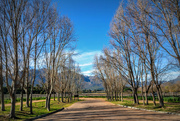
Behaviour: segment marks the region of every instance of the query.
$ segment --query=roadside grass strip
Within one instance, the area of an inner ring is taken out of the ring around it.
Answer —
[[[15,111],[17,119],[9,119],[8,117],[10,110],[10,108],[12,107],[8,106],[5,107],[6,111],[0,111],[0,121],[2,120],[3,121],[20,121],[30,119],[36,117],[36,118],[38,117],[47,116],[43,114],[50,114],[54,112],[56,112],[62,110],[62,109],[70,106],[74,103],[78,101],[73,101],[69,103],[64,103],[56,101],[51,100],[51,104],[50,104],[51,106],[50,111],[47,111],[47,108],[45,108],[45,103],[46,103],[45,101],[39,102],[34,102],[33,105],[33,114],[28,113],[30,112],[30,108],[28,107],[23,107],[23,111],[19,111],[20,107],[20,105],[16,105],[16,111]]]
[[[180,117],[180,103],[173,103],[165,102],[165,106],[164,107],[160,107],[158,102],[156,106],[153,105],[153,103],[149,102],[149,105],[142,105],[144,104],[140,102],[139,105],[135,104],[133,104],[133,101],[126,99],[125,98],[123,102],[119,101],[109,101],[112,103],[122,107],[129,108],[133,109],[142,110],[153,112],[163,113],[168,114],[179,115]]]

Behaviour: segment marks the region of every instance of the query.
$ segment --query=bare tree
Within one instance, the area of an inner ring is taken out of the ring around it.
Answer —
[[[134,48],[134,44],[131,37],[131,31],[129,30],[129,26],[131,23],[131,22],[128,18],[128,16],[125,16],[125,14],[122,5],[120,5],[113,20],[111,24],[111,29],[109,35],[115,40],[111,42],[111,43],[116,50],[120,54],[122,55],[123,61],[122,63],[119,63],[122,68],[123,68],[122,70],[123,74],[126,79],[125,79],[129,85],[131,85],[133,92],[134,99],[134,103],[139,103],[138,99],[137,90],[139,86],[140,76],[140,72],[139,67],[140,69],[141,62],[140,58],[135,54],[133,53],[132,48]],[[115,58],[113,59],[117,62],[119,61]]]
[[[0,27],[9,27],[9,33],[5,33],[8,31],[4,31],[3,32],[3,28],[1,28],[2,32],[1,36],[5,35],[3,36],[9,41],[5,40],[7,41],[4,40],[4,44],[5,46],[4,48],[6,52],[5,51],[5,55],[7,58],[7,52],[10,53],[8,56],[10,56],[11,64],[11,70],[7,65],[8,64],[6,61],[6,74],[8,73],[9,74],[11,79],[12,79],[11,86],[9,85],[8,80],[7,78],[6,80],[6,84],[11,98],[11,105],[10,118],[15,118],[15,109],[16,93],[18,82],[19,79],[20,81],[23,76],[20,77],[19,72],[19,56],[18,52],[19,48],[19,45],[18,45],[23,33],[22,32],[21,28],[22,22],[22,16],[24,12],[27,2],[28,1],[23,1],[17,0],[19,1],[1,1],[1,17],[4,17],[0,19],[3,20],[5,25]],[[5,77],[8,78],[8,75]],[[8,29],[6,28],[4,28],[6,30]],[[24,75],[23,73],[22,75]],[[7,59],[6,60],[7,62]]]
[[[49,33],[53,32],[50,36],[50,37],[45,46],[45,54],[47,70],[47,79],[46,77],[48,91],[47,92],[47,110],[50,110],[50,102],[51,96],[56,78],[57,71],[56,71],[57,69],[60,65],[61,58],[63,54],[63,51],[69,47],[70,47],[71,42],[75,41],[74,40],[73,35],[73,27],[69,18],[65,17],[59,17],[55,9],[53,9],[53,13],[51,15],[53,16],[49,16],[49,21],[51,24],[51,26],[48,31],[49,31]],[[65,75],[61,75],[64,76],[66,79]],[[48,46],[49,44],[49,48]]]
[[[103,72],[102,68],[103,69],[102,67],[102,63],[100,63],[98,56],[95,56],[95,63],[94,61],[95,72],[94,72],[96,76],[97,79],[101,79],[104,87],[105,89],[105,91],[107,95],[107,99],[109,100],[109,95],[108,86],[106,82],[105,75],[104,76]]]
[[[33,113],[32,108],[32,95],[33,91],[34,83],[36,79],[36,73],[37,59],[39,58],[43,48],[47,40],[48,40],[50,36],[49,32],[46,36],[46,30],[49,28],[50,24],[48,21],[51,13],[48,12],[52,10],[51,9],[49,6],[50,1],[34,1],[34,12],[36,12],[35,17],[33,18],[35,18],[33,23],[34,23],[32,27],[34,29],[33,32],[34,36],[32,37],[33,41],[32,47],[31,47],[33,51],[31,52],[34,64],[33,73],[33,79],[31,81],[30,102],[30,111],[31,115]]]
[[[75,69],[75,75],[74,86],[75,90],[74,88],[74,93],[78,95],[78,101],[79,99],[79,93],[82,88],[83,77],[82,76],[80,73],[81,73],[81,71],[79,67],[79,65],[77,65],[77,67]]]
[[[159,99],[160,106],[164,106],[163,98],[161,92],[161,88],[160,86],[161,84],[159,76],[162,73],[166,70],[168,66],[160,66],[159,63],[160,59],[162,59],[162,55],[159,51],[160,49],[160,45],[159,43],[154,37],[151,33],[151,32],[155,33],[159,33],[158,32],[156,28],[152,28],[155,30],[150,30],[152,24],[151,20],[146,14],[144,11],[144,10],[149,11],[153,8],[147,7],[149,5],[147,1],[143,1],[139,0],[137,3],[133,3],[128,7],[127,8],[129,14],[131,18],[132,22],[137,23],[133,25],[129,25],[129,27],[133,35],[133,40],[138,49],[137,48],[138,52],[134,51],[143,61],[147,61],[143,64],[146,64],[146,66],[149,70],[151,75],[152,82],[155,86],[157,90],[157,94]]]
[[[123,101],[123,90],[125,85],[124,80],[123,78],[120,70],[118,70],[118,65],[113,59],[113,57],[117,57],[118,56],[114,54],[116,53],[114,52],[109,51],[106,47],[106,49],[104,49],[104,55],[99,57],[99,59],[96,55],[95,60],[95,73],[96,77],[102,80],[103,84],[104,87],[107,95],[107,99],[110,100],[114,100],[114,96],[116,101],[117,99],[118,101],[118,95],[119,93],[121,97],[121,101]],[[120,63],[120,60],[119,61]]]
[[[123,70],[124,70],[122,66],[123,62],[121,54],[120,55],[119,51],[113,51],[113,52],[112,56],[109,55],[111,55],[110,52],[108,52],[107,50],[103,52],[106,54],[106,55],[111,57],[110,61],[110,62],[116,70],[118,73],[118,78],[119,82],[118,87],[120,84],[120,95],[122,103],[123,101],[123,92],[124,88],[127,83],[127,78],[122,74],[124,73]]]
[[[7,47],[3,45],[6,45],[5,41],[7,40],[7,36],[8,32],[6,26],[6,24],[5,15],[1,13],[0,16],[1,17],[0,22],[0,80],[1,96],[1,110],[4,111],[5,109],[4,100],[3,84],[4,85],[3,81],[4,83],[3,79],[4,81],[3,76],[6,76],[4,75],[3,74],[3,68],[4,66],[5,68],[4,69],[8,69],[6,67],[8,67],[4,65],[6,64],[3,64],[3,62],[6,63],[7,66],[7,61],[5,61],[5,57],[7,56],[5,56],[7,51],[5,50],[6,48]],[[4,4],[0,3],[0,7],[1,6]],[[4,73],[7,73],[7,71],[4,71]],[[0,10],[2,11],[1,8]],[[6,77],[7,79],[7,76]]]
[[[180,65],[180,48],[179,43],[180,21],[180,5],[179,0],[148,0],[148,4],[151,9],[150,11],[149,11],[143,7],[140,8],[149,18],[152,26],[157,29],[157,32],[155,32],[154,33],[153,28],[149,28],[149,33],[158,43],[169,55],[177,60]],[[169,46],[166,45],[168,44]]]

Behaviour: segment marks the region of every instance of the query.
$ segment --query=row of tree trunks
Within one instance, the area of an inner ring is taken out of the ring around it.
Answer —
[[[115,100],[116,101],[121,100],[123,103],[123,90],[119,91],[121,92],[117,91],[113,92],[115,93],[111,92],[111,93],[106,91],[106,96],[107,100],[114,101]],[[112,95],[109,95],[110,94]]]

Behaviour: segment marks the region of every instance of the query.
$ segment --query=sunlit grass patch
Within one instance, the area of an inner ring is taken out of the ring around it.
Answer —
[[[37,102],[33,103],[33,114],[30,115],[30,109],[26,107],[23,107],[23,111],[19,111],[20,105],[16,105],[16,116],[20,119],[12,119],[10,120],[14,121],[12,120],[19,121],[31,118],[45,114],[53,112],[64,107],[64,108],[67,107],[68,107],[74,103],[78,101],[73,101],[69,103],[63,103],[56,101],[51,100],[51,111],[47,111],[47,109],[45,107],[45,101],[39,102]],[[10,109],[11,107],[9,106],[7,106],[5,107],[6,111],[0,111],[0,120],[5,120],[3,121],[9,120],[8,117],[9,111],[10,113]]]
[[[109,101],[117,105],[118,104],[122,105],[135,107],[140,108],[148,109],[149,110],[162,111],[167,112],[180,113],[180,103],[173,103],[165,102],[164,107],[160,107],[158,102],[155,107],[154,104],[151,102],[149,102],[149,105],[143,105],[142,101],[141,103],[140,101],[139,105],[133,103],[133,101],[128,99],[124,98],[124,101],[123,102],[119,101]]]

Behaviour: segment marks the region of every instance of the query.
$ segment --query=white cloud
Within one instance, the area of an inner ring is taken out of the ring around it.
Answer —
[[[77,53],[80,53],[72,58],[74,59],[74,60],[78,62],[80,62],[80,64],[84,62],[87,63],[88,60],[89,64],[91,61],[91,64],[93,60],[95,55],[100,55],[103,53],[101,51],[97,51],[83,52],[79,52],[77,50]]]
[[[91,74],[93,70],[93,64],[95,55],[102,55],[102,52],[98,50],[94,51],[85,52],[77,51],[75,52],[79,54],[77,55],[76,55],[72,58],[76,61],[75,62],[79,64],[79,66],[81,69],[82,74],[87,75],[94,75],[92,74]]]
[[[163,80],[166,81],[172,80],[178,78],[176,77],[180,76],[180,71],[175,71],[168,73],[164,76]]]
[[[82,72],[82,74],[86,75],[87,76],[91,76],[94,70],[90,70]]]
[[[78,55],[76,55],[72,58],[76,61],[75,62],[79,64],[79,66],[81,69],[82,74],[89,76],[94,74],[92,74],[92,73],[94,69],[93,68],[93,64],[95,55],[100,56],[98,55],[102,55],[102,51],[100,50],[92,51],[84,52],[77,50],[74,52]]]
[[[102,55],[102,54],[101,50],[92,51],[84,52],[77,50],[74,51],[75,55],[74,54],[73,58],[76,63],[77,66],[78,64],[81,69],[82,74],[89,76],[94,74],[92,74],[92,73],[94,69],[93,68],[93,64],[95,55],[100,56],[98,55]],[[42,57],[39,57],[37,65],[40,67],[46,66],[45,65],[45,59],[42,55]],[[33,69],[34,65],[33,61],[31,61],[30,65]]]
[[[91,61],[90,63],[80,64],[79,66],[81,67],[93,65],[93,63]]]
[[[173,71],[165,73],[163,75],[159,77],[159,81],[169,81],[175,79],[179,76],[180,76],[180,71]],[[147,76],[150,81],[151,79],[151,74],[148,74]],[[145,74],[143,77],[145,78]]]

